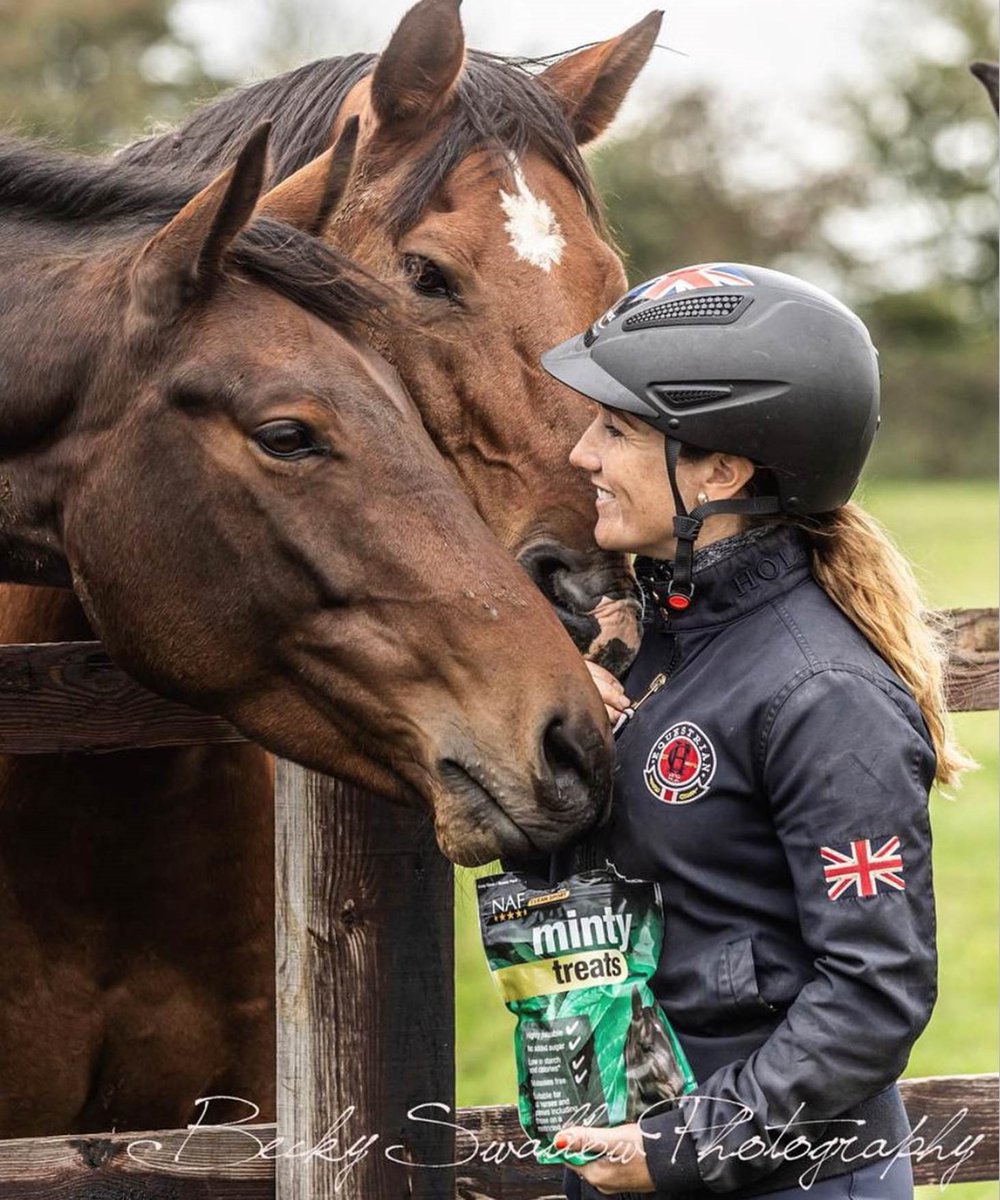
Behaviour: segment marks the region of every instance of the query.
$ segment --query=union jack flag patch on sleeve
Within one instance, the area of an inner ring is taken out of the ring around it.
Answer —
[[[846,894],[862,897],[870,897],[890,891],[904,891],[903,861],[900,851],[900,840],[896,835],[887,838],[859,839],[837,847],[821,846],[818,851],[826,864],[823,869],[828,887],[827,898],[833,902]]]

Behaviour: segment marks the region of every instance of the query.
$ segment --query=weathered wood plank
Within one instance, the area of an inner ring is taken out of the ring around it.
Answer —
[[[913,1159],[914,1175],[916,1183],[938,1183],[957,1162],[959,1167],[947,1181],[960,1182],[997,1179],[1000,1154],[1000,1133],[998,1129],[998,1092],[1000,1077],[994,1074],[915,1078],[901,1081],[900,1089],[911,1125],[917,1135],[926,1138],[924,1157]],[[940,1151],[931,1144],[940,1130],[947,1130],[938,1140]],[[948,1150],[954,1151],[951,1157],[944,1157]]]
[[[0,651],[0,753],[41,753],[114,751],[123,749],[243,741],[243,736],[224,720],[172,702],[148,691],[114,666],[99,642],[1,646]]]
[[[942,612],[951,647],[947,683],[948,706],[953,711],[970,711],[993,710],[998,707],[998,613],[996,609],[951,609]]]
[[[0,1195],[5,1200],[217,1200],[273,1200],[274,1165],[259,1150],[274,1138],[274,1126],[256,1126],[238,1134],[221,1129],[190,1132],[186,1130],[59,1137],[0,1141]]]
[[[318,1148],[331,1128],[326,1157],[299,1153],[276,1161],[278,1200],[370,1200],[374,1197],[452,1200],[454,1185],[450,1170],[422,1170],[409,1163],[450,1163],[452,1139],[446,1126],[409,1120],[408,1111],[433,1101],[454,1108],[453,888],[451,866],[437,850],[429,818],[321,775],[279,761],[276,779],[276,880],[278,1036],[278,1130],[284,1147]],[[359,1153],[368,1137],[377,1139],[373,1153]]]
[[[240,741],[243,736],[224,721],[157,697],[113,666],[99,642],[0,646],[0,753],[96,752],[130,748]],[[948,703],[952,711],[995,710],[998,706],[997,609],[958,609],[941,612],[953,646],[949,670]]]
[[[175,1131],[0,1141],[0,1194],[6,1200],[186,1200],[274,1200],[275,1126],[241,1126],[239,1131],[217,1127]],[[900,1087],[915,1134],[925,1140],[911,1145],[913,1171],[917,1184],[938,1184],[953,1167],[950,1183],[990,1180],[997,1178],[997,1112],[998,1078],[995,1074],[902,1080]],[[460,1109],[456,1122],[468,1132],[457,1140],[455,1159],[470,1159],[459,1168],[454,1198],[460,1200],[562,1200],[558,1171],[514,1157],[519,1152],[527,1155],[528,1143],[510,1106]],[[368,1158],[383,1157],[392,1135],[369,1148]],[[399,1189],[366,1193],[366,1199],[410,1195]],[[352,1125],[344,1136],[357,1135]]]
[[[995,1074],[901,1080],[900,1089],[916,1139],[911,1146],[911,1160],[916,1184],[997,1179],[998,1129],[998,1078]],[[456,1200],[540,1200],[549,1196],[561,1198],[560,1171],[538,1166],[529,1157],[519,1158],[516,1151],[524,1149],[526,1140],[512,1107],[461,1109],[459,1121],[471,1136],[468,1141],[458,1140],[456,1159],[478,1150],[477,1156],[459,1170]],[[511,1148],[504,1162],[497,1162],[503,1145]]]

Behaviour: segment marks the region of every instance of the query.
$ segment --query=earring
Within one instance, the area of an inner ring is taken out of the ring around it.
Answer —
[[[698,504],[703,505],[709,502],[709,498],[707,494],[703,491],[698,493],[697,498]]]

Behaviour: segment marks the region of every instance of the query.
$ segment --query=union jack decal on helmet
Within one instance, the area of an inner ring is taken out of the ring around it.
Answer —
[[[704,288],[716,288],[726,286],[753,287],[754,283],[746,273],[734,265],[722,263],[715,264],[701,264],[675,270],[650,281],[646,284],[639,298],[643,300],[651,300],[692,290]]]
[[[754,282],[741,268],[731,264],[717,263],[713,264],[701,264],[678,269],[635,285],[602,315],[591,327],[590,333],[595,336],[615,320],[643,302],[697,289],[728,287],[754,287]]]
[[[903,861],[900,851],[900,840],[896,835],[883,839],[857,839],[839,848],[826,846],[819,847],[819,853],[827,864],[823,869],[828,888],[827,895],[830,901],[836,900],[853,889],[853,894],[858,897],[871,897],[892,890],[905,891],[905,882],[902,875]],[[872,849],[873,843],[880,842],[877,849]]]

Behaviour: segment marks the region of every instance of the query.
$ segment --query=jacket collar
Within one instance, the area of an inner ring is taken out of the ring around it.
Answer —
[[[695,592],[690,608],[680,612],[667,609],[662,605],[669,583],[671,566],[669,562],[642,557],[636,559],[635,569],[653,619],[673,630],[692,629],[730,622],[773,600],[799,584],[810,575],[811,556],[806,536],[802,530],[788,525],[777,525],[740,535],[696,550],[693,576]]]

